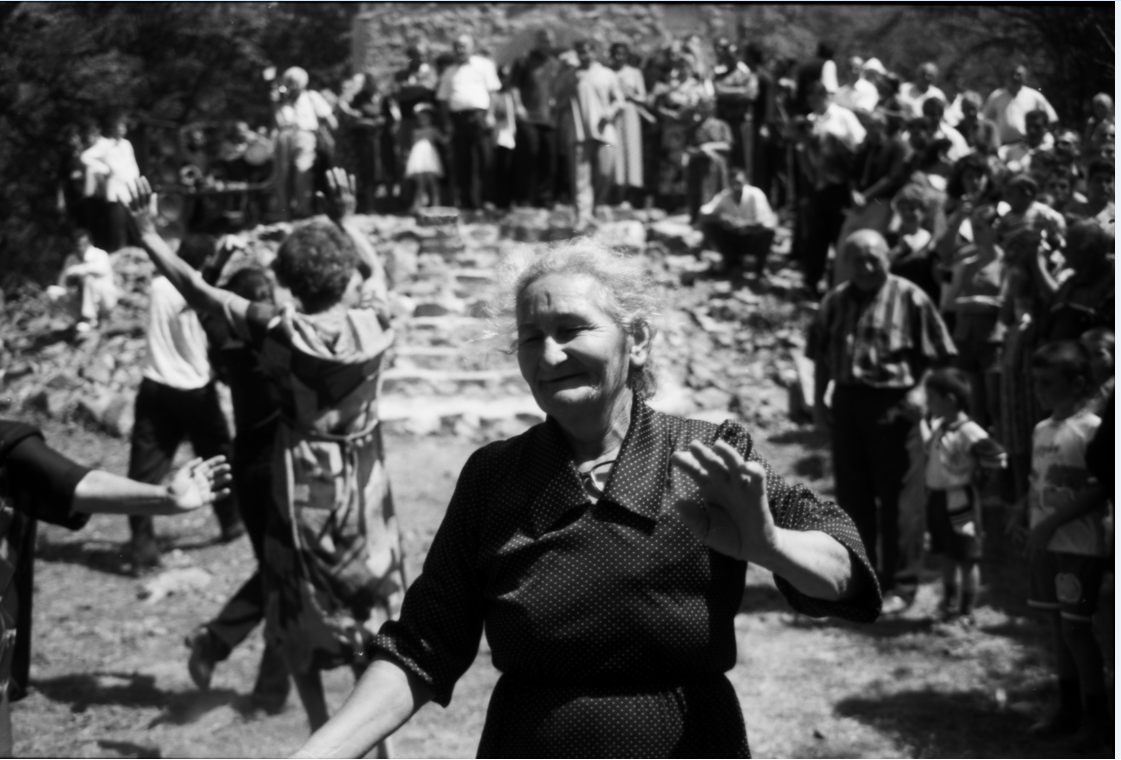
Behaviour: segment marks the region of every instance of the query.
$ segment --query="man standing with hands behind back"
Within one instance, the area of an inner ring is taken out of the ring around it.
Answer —
[[[922,505],[904,496],[908,473],[915,466],[908,443],[921,416],[922,405],[917,397],[925,371],[947,364],[957,352],[935,305],[917,285],[888,273],[888,245],[880,233],[871,230],[859,230],[843,241],[841,254],[853,275],[826,295],[810,332],[806,355],[815,359],[815,423],[831,432],[837,504],[854,520],[884,590],[883,613],[899,613],[913,601],[917,586],[924,527]],[[834,386],[831,406],[826,406],[826,390],[831,381]]]
[[[453,188],[457,207],[480,210],[483,204],[484,183],[490,175],[491,153],[489,135],[495,124],[495,93],[502,89],[495,66],[489,59],[474,54],[474,42],[471,36],[465,34],[456,38],[453,46],[455,61],[442,75],[435,95],[445,122],[449,125],[451,134]]]

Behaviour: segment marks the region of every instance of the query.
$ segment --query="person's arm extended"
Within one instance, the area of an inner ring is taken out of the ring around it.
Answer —
[[[850,551],[836,538],[818,530],[791,530],[776,526],[768,501],[766,468],[760,462],[745,460],[728,441],[718,440],[712,448],[693,440],[688,450],[676,452],[670,460],[698,484],[703,502],[691,500],[676,504],[679,513],[693,532],[705,545],[724,554],[759,565],[788,581],[796,590],[808,596],[828,601],[840,601],[855,598],[860,591],[860,575],[856,572]]]
[[[296,758],[361,758],[401,726],[431,698],[427,688],[422,681],[389,659],[375,659],[356,685],[354,690],[339,711],[309,738],[301,748],[290,757]]]
[[[139,236],[141,244],[159,271],[184,297],[195,310],[221,315],[225,302],[240,297],[219,289],[205,282],[202,275],[175,254],[157,232],[149,210],[150,199],[152,194],[151,188],[146,178],[142,177],[130,186],[129,210]]]
[[[1028,555],[1040,551],[1044,551],[1057,529],[1074,520],[1105,507],[1108,496],[1107,490],[1098,483],[1094,482],[1081,490],[1069,505],[1058,508],[1029,531],[1025,551]]]
[[[98,513],[136,515],[173,515],[189,511],[213,502],[227,495],[230,469],[223,456],[209,460],[195,459],[180,469],[168,486],[146,484],[104,471],[92,470],[84,476],[75,489],[72,501],[72,511],[90,514]]]
[[[1059,284],[1047,269],[1046,262],[1045,249],[1041,246],[1037,252],[1029,257],[1030,270],[1039,293],[1045,303],[1052,302],[1059,288]]]

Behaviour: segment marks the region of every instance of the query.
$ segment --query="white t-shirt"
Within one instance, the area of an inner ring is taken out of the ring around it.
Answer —
[[[444,72],[437,89],[436,100],[447,101],[450,112],[456,112],[475,109],[484,110],[489,108],[491,96],[502,88],[494,64],[489,59],[476,55],[471,55],[466,63],[453,65]]]
[[[1026,114],[1035,110],[1042,110],[1047,113],[1049,122],[1053,123],[1058,121],[1058,117],[1052,106],[1040,92],[1023,85],[1015,96],[1003,88],[999,88],[992,93],[982,108],[981,115],[996,124],[998,138],[1001,145],[1026,138]]]
[[[737,203],[730,188],[722,191],[700,209],[700,215],[707,217],[714,217],[729,221],[735,221],[750,225],[758,225],[773,229],[777,226],[778,220],[769,204],[766,196],[760,188],[745,184],[740,198]]]
[[[207,353],[208,341],[197,314],[188,305],[185,299],[164,276],[155,276],[151,282],[147,351],[143,372],[144,377],[179,390],[193,390],[207,385],[211,379],[211,369]]]
[[[931,84],[925,92],[920,92],[916,84],[912,83],[905,83],[900,89],[898,99],[904,115],[909,118],[919,118],[923,116],[922,106],[925,101],[932,97],[937,97],[947,104],[947,99],[943,91]]]
[[[129,184],[138,179],[140,175],[132,144],[126,139],[113,139],[102,136],[89,148],[82,153],[80,159],[93,175],[101,175],[105,177],[105,197],[107,201],[126,203],[131,199]]]
[[[291,102],[284,102],[277,110],[277,123],[279,128],[293,127],[302,131],[314,132],[318,130],[320,119],[328,120],[331,115],[331,107],[319,92],[304,90]]]
[[[1101,423],[1100,418],[1084,408],[1070,417],[1059,421],[1048,418],[1037,425],[1033,431],[1031,483],[1029,494],[1030,522],[1032,528],[1057,510],[1072,503],[1078,493],[1086,487],[1090,480],[1085,461],[1086,448]],[[1090,513],[1058,527],[1046,548],[1050,551],[1095,556],[1106,556],[1105,532],[1101,513]]]
[[[925,481],[927,488],[938,490],[948,490],[970,486],[979,463],[972,449],[976,443],[988,438],[986,431],[978,424],[971,420],[947,424],[942,420],[937,420],[926,443],[927,453],[925,471]]]
[[[843,86],[837,91],[833,102],[852,111],[873,111],[879,102],[879,91],[873,83],[862,77],[850,85]]]

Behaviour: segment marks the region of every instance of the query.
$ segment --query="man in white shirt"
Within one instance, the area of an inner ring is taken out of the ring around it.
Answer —
[[[452,175],[457,205],[462,208],[477,209],[482,208],[485,183],[489,177],[491,164],[490,133],[495,125],[495,94],[502,88],[495,66],[489,59],[474,54],[474,40],[467,34],[457,37],[453,46],[456,62],[442,74],[436,93],[436,99],[444,116],[445,123],[451,125]]]
[[[127,123],[122,114],[112,114],[103,123],[101,137],[82,153],[80,159],[97,186],[96,196],[103,208],[95,221],[93,232],[93,244],[111,254],[128,244],[129,234],[127,204],[130,197],[128,186],[140,176],[132,144],[126,139]]]
[[[745,171],[736,167],[730,174],[730,187],[719,193],[700,209],[700,226],[710,244],[724,257],[726,269],[732,277],[737,276],[742,270],[742,262],[745,255],[755,258],[755,272],[761,276],[764,272],[766,260],[774,239],[778,220],[762,190],[748,184]]]
[[[1050,126],[1058,122],[1058,117],[1052,106],[1040,92],[1025,85],[1028,72],[1025,66],[1017,65],[1012,69],[1006,88],[999,88],[990,95],[982,109],[981,115],[996,124],[998,142],[1002,145],[1025,139],[1027,135],[1026,115],[1032,111],[1043,110],[1047,115]]]
[[[853,71],[854,81],[839,88],[834,98],[834,103],[855,112],[859,111],[870,112],[874,110],[879,101],[879,92],[872,78],[887,73],[880,61],[874,58],[864,62],[859,56],[855,56],[849,60]]]
[[[196,456],[210,458],[221,454],[232,458],[230,434],[220,405],[209,362],[207,337],[197,314],[188,305],[183,297],[165,277],[155,276],[151,284],[147,349],[142,380],[135,403],[135,420],[132,433],[128,477],[144,483],[159,484],[169,472],[177,450],[184,439],[189,440]],[[134,572],[160,565],[160,556],[152,518],[130,516],[130,554]],[[213,507],[219,522],[223,541],[234,540],[246,531],[232,496],[216,502]],[[179,256],[197,269],[214,253],[215,241],[207,235],[188,235],[180,245]]]
[[[928,98],[935,97],[939,98],[945,103],[948,99],[942,90],[932,84],[938,75],[938,68],[933,62],[926,62],[919,67],[915,81],[906,83],[901,87],[898,99],[906,118],[919,118],[923,116],[922,105]]]
[[[74,231],[75,253],[67,257],[58,285],[48,286],[47,295],[51,301],[64,308],[75,321],[73,326],[77,334],[87,333],[98,326],[99,319],[107,316],[116,306],[119,296],[109,254],[91,244],[89,234],[85,229],[78,229]]]
[[[337,122],[330,106],[318,92],[307,90],[309,79],[306,71],[298,67],[293,67],[284,72],[281,82],[271,93],[277,130],[276,153],[276,186],[281,216],[286,219],[305,218],[313,214],[314,170],[321,126],[333,131],[337,128]]]

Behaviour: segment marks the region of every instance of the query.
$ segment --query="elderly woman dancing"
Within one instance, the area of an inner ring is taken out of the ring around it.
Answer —
[[[651,352],[657,294],[639,259],[619,256],[589,240],[579,240],[509,266],[505,316],[510,318],[520,370],[548,419],[518,437],[485,446],[468,460],[420,576],[406,594],[400,619],[384,625],[368,653],[374,662],[341,710],[296,755],[304,757],[360,757],[430,700],[447,706],[456,682],[475,658],[484,626],[500,678],[492,696],[478,752],[482,757],[597,756],[747,757],[746,730],[734,689],[724,675],[736,662],[735,614],[739,611],[748,559],[775,572],[778,585],[797,611],[872,621],[880,608],[878,588],[854,525],[839,509],[776,477],[755,451],[748,431],[731,421],[718,425],[657,414],[645,402],[654,389]]]
[[[330,175],[332,222],[314,220],[297,227],[281,246],[273,266],[278,279],[298,300],[300,307],[255,303],[206,283],[197,272],[180,260],[157,234],[147,209],[151,191],[143,178],[137,183],[130,208],[149,256],[194,308],[220,317],[258,353],[262,368],[278,392],[282,416],[274,448],[273,493],[279,512],[271,516],[265,540],[266,636],[285,657],[314,730],[328,719],[319,671],[347,664],[361,673],[373,648],[373,633],[397,611],[405,584],[399,536],[384,461],[377,409],[379,378],[384,353],[394,338],[379,304],[384,304],[384,278],[377,255],[346,218],[353,209],[353,189],[345,174],[335,169]]]

